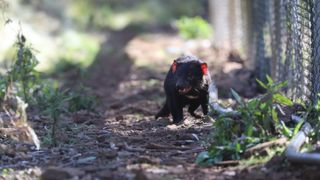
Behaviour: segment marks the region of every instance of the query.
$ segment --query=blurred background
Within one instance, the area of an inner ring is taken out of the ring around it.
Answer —
[[[180,32],[184,38],[188,39],[199,38],[209,38],[212,34],[212,28],[207,26],[207,21],[201,18],[208,19],[208,2],[204,1],[187,1],[183,3],[179,1],[150,1],[146,0],[138,1],[125,0],[117,1],[110,0],[104,1],[99,0],[93,1],[86,0],[74,1],[55,1],[55,2],[44,0],[14,0],[7,2],[8,6],[4,10],[2,18],[5,25],[1,30],[1,37],[4,37],[1,46],[1,59],[10,58],[10,48],[15,41],[15,35],[21,30],[28,41],[38,52],[37,56],[40,62],[39,70],[44,71],[50,70],[51,66],[59,61],[65,61],[77,63],[81,66],[86,67],[91,64],[99,51],[103,42],[114,32],[129,29],[127,32],[134,31],[138,34],[147,33],[150,31],[168,32],[171,30],[176,31],[178,24],[183,30]],[[193,28],[192,32],[184,32],[190,26],[197,25],[191,23],[199,23],[203,31],[198,33],[196,28]],[[199,16],[196,20],[186,17],[194,17]]]
[[[265,1],[247,0],[227,0],[223,1],[215,0],[186,0],[182,2],[178,0],[105,0],[58,0],[53,2],[48,0],[15,0],[7,1],[1,0],[1,6],[2,11],[1,16],[3,24],[0,30],[2,41],[0,48],[0,59],[3,67],[15,58],[14,44],[18,33],[23,33],[29,45],[35,50],[39,64],[36,69],[53,77],[61,77],[60,80],[85,78],[91,86],[110,85],[117,85],[124,79],[137,77],[138,69],[144,69],[142,74],[152,73],[153,75],[144,75],[150,79],[162,80],[173,59],[183,54],[195,54],[209,63],[211,73],[217,83],[221,97],[230,97],[229,89],[233,88],[245,97],[252,97],[260,90],[256,88],[255,77],[264,81],[266,73],[276,80],[289,80],[289,85],[286,91],[293,98],[302,97],[307,100],[312,95],[316,94],[318,85],[311,77],[315,62],[313,58],[312,52],[317,52],[315,41],[311,37],[316,37],[316,20],[318,3],[309,2],[305,0],[294,2],[269,0]],[[110,80],[109,75],[114,75]]]
[[[112,80],[100,80],[111,74],[116,74],[114,79],[122,79],[131,67],[142,67],[151,71],[165,73],[173,59],[183,54],[195,54],[209,63],[213,74],[219,81],[218,86],[226,90],[233,86],[236,75],[229,72],[247,67],[254,66],[248,62],[246,37],[245,31],[246,27],[245,14],[246,3],[239,1],[195,0],[187,0],[182,2],[178,0],[141,0],[137,1],[129,0],[80,0],[76,1],[68,0],[51,1],[47,0],[14,0],[10,1],[2,1],[2,17],[3,25],[0,31],[2,42],[0,46],[0,59],[4,67],[15,58],[14,44],[18,33],[22,33],[26,38],[28,43],[35,51],[39,63],[36,70],[55,77],[61,77],[62,81],[66,79],[77,79],[90,76],[89,81],[99,81],[90,85],[105,83],[108,85]],[[243,90],[243,85],[238,85],[237,90],[248,96],[252,96],[255,92]],[[245,71],[241,80],[245,84],[251,74]]]

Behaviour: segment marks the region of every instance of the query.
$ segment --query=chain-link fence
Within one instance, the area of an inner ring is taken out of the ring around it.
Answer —
[[[288,81],[288,86],[285,90],[286,94],[295,100],[299,99],[310,102],[316,102],[318,93],[320,89],[320,35],[320,0],[246,0],[246,5],[242,12],[248,13],[252,16],[246,16],[249,18],[248,23],[250,23],[248,32],[250,37],[247,42],[251,45],[248,50],[249,56],[254,62],[258,78],[263,79],[267,73],[278,81]]]
[[[263,80],[268,73],[275,81],[288,81],[288,85],[285,91],[289,97],[295,100],[299,99],[304,101],[313,103],[317,101],[320,90],[320,0],[223,0],[209,0],[210,4],[212,24],[215,30],[215,35],[214,42],[215,46],[223,48],[226,47],[232,50],[238,49],[241,52],[245,52],[241,48],[245,47],[246,51],[245,55],[248,60],[245,64],[251,69],[255,70],[257,78]],[[241,33],[237,33],[240,29]],[[235,46],[233,44],[241,44]]]

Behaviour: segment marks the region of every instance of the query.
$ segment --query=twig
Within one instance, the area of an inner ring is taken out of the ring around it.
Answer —
[[[135,148],[128,146],[129,145],[125,142],[124,144],[125,150],[132,152],[144,152],[147,151],[143,148]]]
[[[215,163],[215,165],[220,166],[235,166],[239,164],[241,162],[237,160],[229,160],[227,161],[223,161]]]
[[[204,151],[204,148],[200,147],[198,148],[191,149],[184,151],[182,151],[178,150],[178,151],[171,154],[171,156],[174,156],[182,154],[187,154],[198,153]]]
[[[248,149],[244,152],[244,157],[248,157],[252,155],[253,153],[258,152],[259,152],[264,149],[275,145],[283,145],[287,143],[287,138],[282,138],[275,140],[266,142],[259,144],[256,145]]]
[[[9,164],[11,165],[6,165],[0,166],[0,170],[3,169],[4,169],[13,168],[11,169],[15,168],[26,167],[21,164]]]
[[[148,148],[146,149],[172,149],[185,151],[186,150],[190,150],[190,148],[184,147],[169,146],[157,144],[155,143],[150,143],[144,147]]]

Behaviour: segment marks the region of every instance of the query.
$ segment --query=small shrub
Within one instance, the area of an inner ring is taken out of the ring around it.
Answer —
[[[13,84],[13,90],[18,96],[23,97],[24,101],[28,103],[31,103],[33,99],[32,92],[35,90],[39,83],[39,73],[35,69],[38,63],[36,57],[34,56],[31,48],[25,45],[26,39],[22,34],[18,34],[17,43],[18,48],[16,52],[17,52],[16,59],[8,71],[2,78],[0,82],[1,84],[0,86],[1,90],[0,94],[3,99],[4,93],[9,85],[9,84]]]
[[[317,142],[320,138],[320,98],[320,92],[318,95],[318,99],[315,104],[307,108],[306,114],[306,118],[312,127],[314,127],[314,129],[311,135],[311,139],[313,142]]]
[[[72,97],[68,96],[66,91],[60,91],[57,85],[53,86],[47,85],[42,88],[41,92],[38,96],[37,98],[39,105],[42,109],[44,113],[45,114],[49,116],[52,121],[52,125],[50,137],[53,139],[50,141],[54,147],[57,145],[56,135],[59,124],[60,115],[65,111],[67,104],[67,103],[71,98]]]
[[[192,18],[188,17],[183,17],[176,21],[176,25],[178,29],[180,36],[186,39],[191,39],[210,38],[212,35],[213,31],[210,24],[202,18],[198,16]]]
[[[77,90],[73,91],[69,93],[70,99],[68,108],[70,112],[75,112],[81,110],[89,110],[93,111],[96,106],[98,101],[96,97],[89,94],[89,90],[83,86],[82,86]]]
[[[213,132],[212,143],[207,152],[204,152],[199,155],[196,162],[199,164],[214,164],[223,160],[239,160],[244,152],[249,148],[257,144],[276,139],[280,136],[292,137],[300,129],[302,122],[298,123],[295,127],[288,128],[278,117],[278,113],[283,106],[289,107],[293,105],[292,101],[281,93],[280,90],[287,85],[287,82],[275,83],[273,81],[268,75],[267,78],[267,84],[257,80],[261,87],[265,89],[267,93],[249,100],[245,102],[233,89],[231,92],[235,99],[238,105],[237,110],[241,114],[240,119],[232,119],[228,117],[219,117],[214,123],[214,128]]]

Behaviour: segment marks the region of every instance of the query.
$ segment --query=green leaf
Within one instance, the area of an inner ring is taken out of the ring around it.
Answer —
[[[273,95],[274,100],[279,103],[283,105],[292,106],[293,104],[293,102],[288,98],[284,96],[279,93],[277,93]]]
[[[267,109],[268,107],[267,103],[261,103],[259,106],[260,109],[263,110]]]
[[[301,120],[295,127],[293,132],[293,136],[296,135],[302,126],[304,122],[304,120]]]
[[[259,104],[259,99],[255,98],[251,99],[247,102],[247,107],[250,109],[256,109]]]
[[[290,138],[291,136],[292,138],[293,133],[285,124],[282,120],[281,122],[282,128],[282,134],[285,135],[285,136]]]
[[[244,105],[244,104],[241,97],[240,96],[236,91],[231,88],[231,91],[232,95],[235,99],[240,105]]]
[[[247,137],[251,137],[253,133],[253,124],[251,123],[248,125],[247,126],[245,130],[245,133]]]
[[[295,100],[295,103],[302,106],[304,110],[305,108],[307,111],[308,108],[305,101],[303,99],[299,98]],[[319,102],[319,101],[318,100],[318,102]]]
[[[288,82],[287,81],[283,81],[285,82],[282,82],[278,84],[274,87],[275,91],[277,91],[282,88],[286,86],[287,86]]]
[[[203,151],[205,152],[201,152],[197,157],[195,163],[198,164],[205,164],[206,161],[210,158],[209,155],[208,151]]]
[[[260,86],[266,89],[268,89],[267,85],[258,79],[256,79],[256,80]]]
[[[267,81],[268,81],[268,85],[270,85],[270,86],[274,84],[274,82],[270,76],[268,75],[266,75]]]
[[[240,152],[242,152],[241,145],[238,141],[235,145],[235,148],[236,152],[242,153]]]
[[[280,122],[279,121],[278,116],[278,114],[275,108],[273,108],[271,112],[273,121],[276,123]]]

